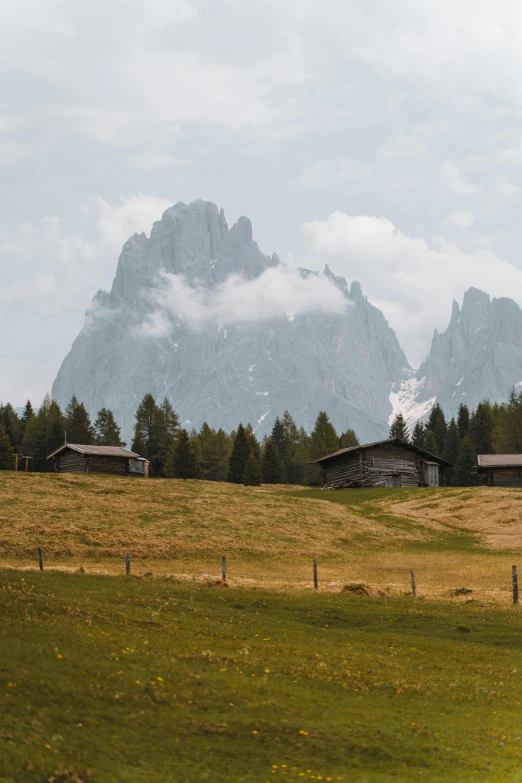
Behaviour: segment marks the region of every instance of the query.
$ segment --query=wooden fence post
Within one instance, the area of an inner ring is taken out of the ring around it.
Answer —
[[[128,576],[131,572],[131,558],[130,553],[127,553],[126,556],[125,560],[126,568],[126,573]]]
[[[38,554],[39,570],[42,571],[44,570],[43,565],[43,560],[41,548],[38,548],[37,551]]]
[[[317,562],[314,558],[313,563],[313,573],[314,585],[314,589],[318,590],[318,577]]]
[[[416,595],[416,582],[414,570],[411,570],[411,581],[412,591],[412,595],[415,599]]]
[[[222,581],[226,581],[226,556],[222,556],[222,562],[221,567],[222,577],[221,575]]]
[[[517,569],[516,565],[512,565],[512,580],[513,602],[514,604],[518,604],[518,584]]]

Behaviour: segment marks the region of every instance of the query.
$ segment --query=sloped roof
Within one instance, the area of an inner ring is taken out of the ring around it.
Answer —
[[[494,467],[522,467],[522,454],[486,454],[484,455],[478,455],[478,466],[483,468]]]
[[[107,456],[127,458],[138,458],[141,456],[129,450],[121,447],[109,446],[85,445],[67,443],[48,455],[47,459],[50,459],[66,449],[70,449],[81,454],[99,456]]]
[[[434,461],[440,464],[452,467],[454,464],[446,460],[414,445],[408,442],[396,438],[394,439],[388,439],[361,445],[341,449],[325,456],[315,461],[320,464],[330,459],[347,453],[360,451],[375,447],[392,443],[411,450],[428,460]]]

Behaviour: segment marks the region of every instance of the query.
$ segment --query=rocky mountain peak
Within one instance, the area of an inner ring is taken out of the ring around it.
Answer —
[[[506,400],[511,389],[522,381],[522,309],[511,299],[505,298],[491,299],[489,295],[476,288],[470,288],[465,292],[461,309],[454,301],[448,327],[442,334],[435,332],[429,355],[416,374],[418,393],[412,402],[417,405],[428,400],[437,400],[448,415],[456,415],[461,401],[473,408],[485,397],[493,402]]]
[[[154,225],[149,238],[144,234],[131,236],[122,249],[110,295],[101,291],[94,299],[83,328],[64,361],[53,386],[53,397],[65,405],[74,392],[94,415],[103,405],[112,409],[123,426],[125,439],[130,440],[135,409],[144,394],[150,392],[159,399],[167,396],[188,427],[200,427],[205,420],[213,426],[234,430],[239,422],[251,423],[261,436],[270,430],[276,417],[288,408],[298,423],[310,431],[320,410],[326,410],[340,432],[353,427],[363,441],[387,436],[391,386],[398,386],[409,365],[383,314],[368,302],[357,282],[349,284],[326,267],[325,274],[352,304],[342,312],[305,312],[262,322],[203,323],[193,329],[172,311],[161,312],[155,293],[164,274],[181,276],[188,285],[203,285],[210,291],[234,274],[247,281],[280,264],[277,254],[263,255],[254,239],[251,221],[243,216],[229,229],[223,211],[210,202],[196,201],[188,205],[180,202],[170,207]],[[299,270],[303,277],[318,274],[309,270]],[[167,321],[168,329],[155,328]],[[149,318],[151,329],[142,328]]]

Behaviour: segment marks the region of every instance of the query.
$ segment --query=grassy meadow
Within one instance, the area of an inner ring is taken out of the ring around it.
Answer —
[[[36,547],[42,548],[46,567],[121,575],[126,552],[131,552],[133,574],[151,573],[205,581],[220,575],[221,555],[227,555],[227,577],[230,584],[282,589],[312,589],[312,559],[318,559],[320,589],[337,591],[348,582],[361,582],[400,596],[409,590],[410,569],[415,569],[419,596],[448,599],[461,586],[473,591],[472,598],[509,605],[511,568],[522,551],[522,490],[465,488],[320,491],[298,487],[272,487],[250,488],[213,482],[127,479],[118,477],[49,475],[0,472],[0,567],[36,568]]]
[[[5,783],[126,783],[196,781],[260,783],[305,780],[368,783],[387,781],[504,781],[519,781],[522,756],[522,676],[518,656],[522,646],[522,627],[517,610],[482,606],[329,592],[268,591],[257,588],[224,588],[160,577],[109,577],[100,575],[6,570],[0,572],[0,782]]]
[[[0,473],[0,783],[191,783],[204,780],[229,783],[307,780],[376,783],[425,780],[431,783],[519,781],[522,758],[522,669],[517,658],[522,646],[521,607],[511,605],[511,568],[522,554],[521,491],[483,488],[329,491],[283,486],[253,488],[208,482]],[[312,590],[312,559],[319,562],[319,591]],[[227,556],[227,587],[219,584],[222,554]],[[409,580],[412,567],[417,577],[417,600],[412,599]],[[132,575],[125,576],[124,556],[132,553]],[[38,571],[36,548],[43,549],[45,571]]]

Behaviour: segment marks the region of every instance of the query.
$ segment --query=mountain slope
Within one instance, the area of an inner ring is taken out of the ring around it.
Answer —
[[[469,288],[464,295],[462,308],[454,301],[449,325],[442,335],[435,331],[429,355],[411,380],[402,383],[400,391],[396,398],[392,395],[393,406],[405,414],[410,424],[426,415],[437,399],[447,416],[456,416],[461,402],[466,404],[473,410],[481,400],[487,399],[494,403],[507,400],[510,389],[522,386],[522,310],[511,298],[491,298],[485,293],[475,288]]]
[[[229,229],[224,216],[213,203],[199,201],[171,206],[154,226],[150,238],[136,234],[123,246],[111,292],[98,292],[86,315],[85,324],[61,367],[52,389],[53,397],[65,405],[74,392],[93,414],[104,405],[113,409],[124,430],[124,436],[130,441],[135,407],[147,391],[159,399],[167,396],[188,426],[199,427],[205,421],[232,431],[240,421],[252,423],[261,436],[271,429],[275,417],[288,408],[297,421],[310,431],[319,410],[326,410],[339,431],[351,426],[363,441],[387,436],[391,385],[398,386],[409,366],[396,338],[381,312],[366,300],[357,282],[350,286],[325,268],[325,274],[341,292],[347,303],[344,312],[288,314],[265,322],[204,322],[193,328],[184,318],[162,308],[157,293],[165,274],[181,276],[190,285],[212,291],[236,274],[242,280],[256,280],[267,270],[280,267],[278,255],[264,256],[253,239],[251,222],[243,216]],[[154,329],[157,319],[169,329]],[[144,335],[143,324],[152,325]],[[316,274],[302,270],[302,275]]]

